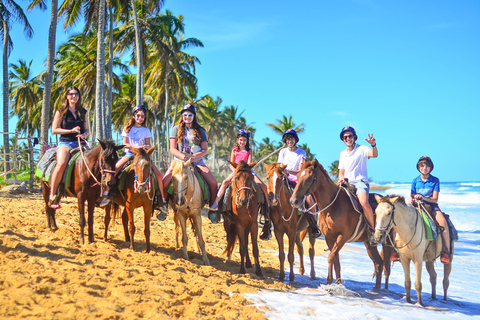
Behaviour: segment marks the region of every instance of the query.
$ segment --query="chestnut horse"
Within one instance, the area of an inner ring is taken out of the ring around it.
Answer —
[[[132,168],[128,173],[126,178],[124,191],[118,190],[117,194],[114,200],[115,203],[124,207],[122,215],[122,221],[125,237],[125,241],[130,242],[130,249],[134,252],[134,235],[136,230],[134,222],[134,211],[136,208],[143,207],[144,217],[144,232],[146,244],[146,253],[150,252],[151,248],[150,241],[150,222],[153,211],[154,187],[153,188],[154,176],[150,157],[156,146],[152,146],[150,149],[146,150],[142,148],[138,149],[132,147],[131,152],[135,155],[132,164]],[[105,219],[105,241],[107,238],[108,226],[110,222],[109,208],[107,208]]]
[[[256,162],[249,164],[243,160],[238,163],[229,162],[235,169],[234,176],[232,183],[232,213],[225,213],[225,229],[227,233],[227,246],[225,250],[227,257],[230,257],[233,251],[237,237],[239,242],[241,261],[240,273],[246,273],[246,268],[252,267],[248,252],[248,236],[251,234],[253,253],[255,264],[255,272],[257,276],[263,277],[259,260],[258,237],[258,215],[259,207],[256,194],[253,185],[255,182],[252,172],[252,168],[258,163]]]
[[[289,280],[293,281],[295,277],[293,269],[294,265],[294,248],[296,243],[300,260],[300,274],[304,275],[305,271],[303,256],[304,250],[300,235],[300,232],[307,229],[309,233],[309,240],[310,244],[309,253],[311,265],[310,278],[315,279],[314,259],[315,253],[314,245],[315,243],[315,238],[311,236],[311,230],[306,219],[303,214],[299,219],[298,214],[298,209],[291,206],[289,200],[292,194],[288,185],[285,172],[286,165],[274,163],[271,166],[264,164],[267,171],[267,185],[270,207],[270,216],[274,226],[274,231],[279,247],[280,274],[279,279],[283,281],[285,277],[285,269],[284,264],[285,260],[284,243],[284,235],[287,234],[289,243],[288,258],[290,266],[290,271]]]
[[[303,164],[298,175],[298,182],[290,200],[293,206],[302,208],[306,195],[313,193],[317,206],[322,209],[319,212],[319,224],[330,252],[328,259],[329,266],[327,280],[327,284],[333,283],[333,267],[335,267],[336,279],[336,283],[341,283],[339,252],[343,247],[346,242],[364,242],[366,248],[370,259],[374,262],[374,266],[376,282],[375,288],[381,288],[382,267],[385,272],[385,288],[388,289],[388,283],[390,272],[390,265],[389,261],[392,253],[392,248],[385,245],[384,244],[381,257],[378,251],[376,245],[370,245],[367,230],[367,224],[360,214],[356,211],[346,191],[342,187],[338,187],[332,180],[322,165],[316,160]]]
[[[85,217],[85,201],[88,201],[88,236],[89,242],[94,242],[93,224],[94,220],[93,216],[96,203],[101,194],[101,189],[106,187],[111,188],[115,182],[115,164],[118,159],[117,151],[124,146],[116,146],[112,140],[99,140],[100,144],[95,147],[84,152],[76,159],[72,176],[71,185],[68,189],[68,194],[77,197],[80,217],[79,221],[80,227],[80,242],[84,245],[84,229],[86,224]],[[49,207],[49,202],[50,184],[46,181],[42,179],[42,191],[45,205],[48,227],[52,230],[57,230],[56,219],[56,210]]]
[[[400,260],[404,270],[405,280],[406,298],[409,303],[412,303],[411,297],[410,262],[413,261],[415,266],[416,276],[415,290],[417,291],[418,303],[423,306],[421,294],[422,286],[421,280],[422,266],[422,262],[426,260],[426,267],[429,274],[432,292],[432,299],[436,300],[436,289],[437,275],[434,266],[435,259],[440,256],[442,249],[442,238],[439,234],[437,240],[431,241],[427,239],[423,219],[414,207],[406,205],[404,197],[390,195],[376,200],[380,203],[376,209],[376,221],[375,242],[385,243],[389,231],[393,228],[396,232],[395,245],[400,255]],[[444,296],[444,300],[447,300],[447,292],[449,285],[449,277],[452,267],[451,262],[444,265],[444,278],[443,282]],[[453,260],[453,240],[451,243],[452,258]]]
[[[199,180],[194,172],[195,168],[190,158],[188,161],[173,161],[172,183],[174,188],[174,197],[169,201],[174,211],[174,219],[176,227],[176,244],[179,249],[179,244],[178,240],[181,228],[183,248],[183,258],[189,260],[187,248],[188,239],[187,234],[187,219],[191,220],[197,242],[197,245],[200,249],[202,253],[202,260],[205,265],[210,264],[205,248],[205,244],[202,233],[202,224],[201,211],[205,204],[201,186]]]

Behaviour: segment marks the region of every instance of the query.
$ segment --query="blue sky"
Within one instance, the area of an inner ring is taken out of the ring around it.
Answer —
[[[350,125],[356,129],[361,144],[368,133],[373,133],[378,143],[379,157],[368,161],[369,176],[376,181],[411,181],[418,173],[414,166],[420,156],[429,155],[435,163],[434,174],[442,181],[480,181],[480,173],[477,169],[479,150],[469,145],[477,138],[480,113],[480,1],[381,1],[377,0],[325,1],[221,1],[167,0],[164,8],[185,16],[186,37],[197,37],[206,47],[187,51],[202,60],[197,69],[200,96],[207,94],[222,97],[224,106],[234,105],[245,111],[244,116],[257,128],[256,141],[267,137],[278,142],[280,138],[265,124],[292,115],[296,124],[305,123],[305,132],[300,135],[300,141],[307,144],[320,162],[327,167],[337,159],[344,146],[338,135],[342,127]],[[37,74],[41,71],[45,60],[49,13],[36,10],[28,15],[35,30],[34,40],[25,40],[19,27],[14,27],[14,49],[9,62],[33,59]],[[60,30],[58,44],[68,37]]]

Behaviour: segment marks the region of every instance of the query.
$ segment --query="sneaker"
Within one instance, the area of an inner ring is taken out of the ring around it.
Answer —
[[[161,210],[159,214],[156,216],[158,220],[163,221],[165,221],[167,217],[167,214],[163,211]]]
[[[316,227],[312,229],[312,234],[311,234],[313,238],[318,238],[322,236],[320,235],[322,235],[320,230],[318,226],[316,226]]]
[[[450,257],[447,253],[444,253],[442,254],[440,259],[442,263],[447,264],[451,262]]]
[[[261,235],[258,237],[262,240],[264,240],[266,241],[273,237],[272,236],[270,225],[270,222],[266,222],[263,227]]]
[[[218,223],[217,218],[217,213],[214,211],[209,211],[208,213],[208,217],[212,223]]]
[[[390,259],[391,262],[395,262],[400,261],[399,253],[395,251],[395,253],[394,251]]]
[[[213,203],[215,204],[211,204],[213,205],[209,207],[209,210],[212,211],[218,211],[218,205],[217,203]]]
[[[109,204],[110,204],[110,199],[106,198],[108,197],[103,197],[99,205],[100,208],[103,208]]]

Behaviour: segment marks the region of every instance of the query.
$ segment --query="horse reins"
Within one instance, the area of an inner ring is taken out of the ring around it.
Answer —
[[[150,163],[150,167],[148,177],[145,181],[141,182],[138,181],[138,177],[135,169],[134,172],[134,192],[140,193],[138,190],[143,186],[148,183],[148,188],[145,193],[147,194],[148,199],[153,201],[154,197],[155,196],[150,197],[150,193],[152,186],[150,178],[152,173],[152,167]]]
[[[99,184],[103,189],[103,183],[98,181],[98,180],[92,172],[89,167],[86,161],[85,155],[84,154],[83,149],[81,145],[81,139],[79,136],[77,139],[79,146],[80,152],[82,156],[82,159],[91,177],[95,180],[96,184]],[[115,171],[104,169],[102,167],[102,161],[101,156],[99,160],[100,166],[99,164],[101,175],[101,181],[102,181],[103,181],[104,175],[104,173],[110,173],[115,174]]]

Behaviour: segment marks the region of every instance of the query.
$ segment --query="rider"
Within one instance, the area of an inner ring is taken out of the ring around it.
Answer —
[[[430,157],[426,156],[422,156],[417,163],[417,169],[421,174],[413,180],[411,188],[411,201],[421,200],[428,204],[432,207],[432,212],[437,222],[443,229],[442,234],[446,249],[447,252],[442,253],[440,259],[442,263],[450,263],[451,260],[450,255],[450,238],[448,224],[443,213],[438,206],[438,200],[440,189],[440,182],[438,178],[430,174],[434,167],[433,163]],[[394,254],[399,255],[396,251]]]
[[[355,185],[357,192],[357,196],[370,227],[374,230],[374,224],[373,211],[368,201],[369,185],[367,170],[367,159],[379,157],[375,139],[372,134],[368,134],[368,138],[364,139],[373,147],[370,150],[367,146],[356,144],[357,136],[354,128],[350,126],[346,126],[341,131],[340,138],[345,144],[348,147],[340,153],[339,166],[338,164],[339,172],[338,185],[341,186],[347,178],[349,183]]]
[[[217,192],[217,182],[214,176],[204,162],[203,158],[208,152],[208,139],[205,129],[198,124],[196,113],[196,109],[194,103],[188,103],[183,106],[180,119],[178,125],[172,128],[170,135],[170,153],[174,156],[174,160],[181,160],[186,161],[191,159],[200,170],[202,175],[209,187],[210,191],[210,198],[209,205],[213,205]],[[171,165],[164,176],[163,184],[166,188],[171,180],[173,168]]]
[[[116,164],[116,174],[118,174],[128,160],[134,155],[131,149],[140,149],[142,148],[147,149],[151,147],[151,139],[152,135],[150,130],[146,126],[147,118],[147,108],[143,105],[136,105],[132,111],[132,116],[123,130],[121,134],[123,138],[123,143],[125,146],[125,154]],[[156,165],[152,163],[152,169],[156,176],[163,202],[160,207],[160,209],[164,214],[168,214],[165,198],[163,184],[162,185],[163,177]],[[110,203],[110,201],[107,197],[110,190],[106,190],[100,203],[100,207],[104,207]]]
[[[277,162],[286,166],[285,171],[288,175],[287,180],[290,186],[294,188],[298,181],[297,175],[299,172],[300,167],[305,161],[307,155],[306,151],[296,146],[299,140],[297,132],[292,129],[286,129],[282,137],[282,141],[288,146],[280,150]],[[312,214],[306,213],[307,220],[312,230],[312,236],[316,238],[320,237],[321,233],[317,222]],[[307,196],[307,205],[312,206],[314,202],[311,196]]]
[[[59,209],[60,205],[55,201],[57,189],[69,160],[70,150],[79,146],[78,143],[78,138],[85,140],[89,133],[89,123],[86,115],[87,111],[82,106],[82,102],[80,92],[77,87],[69,87],[66,92],[61,107],[55,113],[52,125],[52,133],[61,135],[56,156],[57,164],[51,176],[51,185],[49,199],[49,206],[53,209]]]

